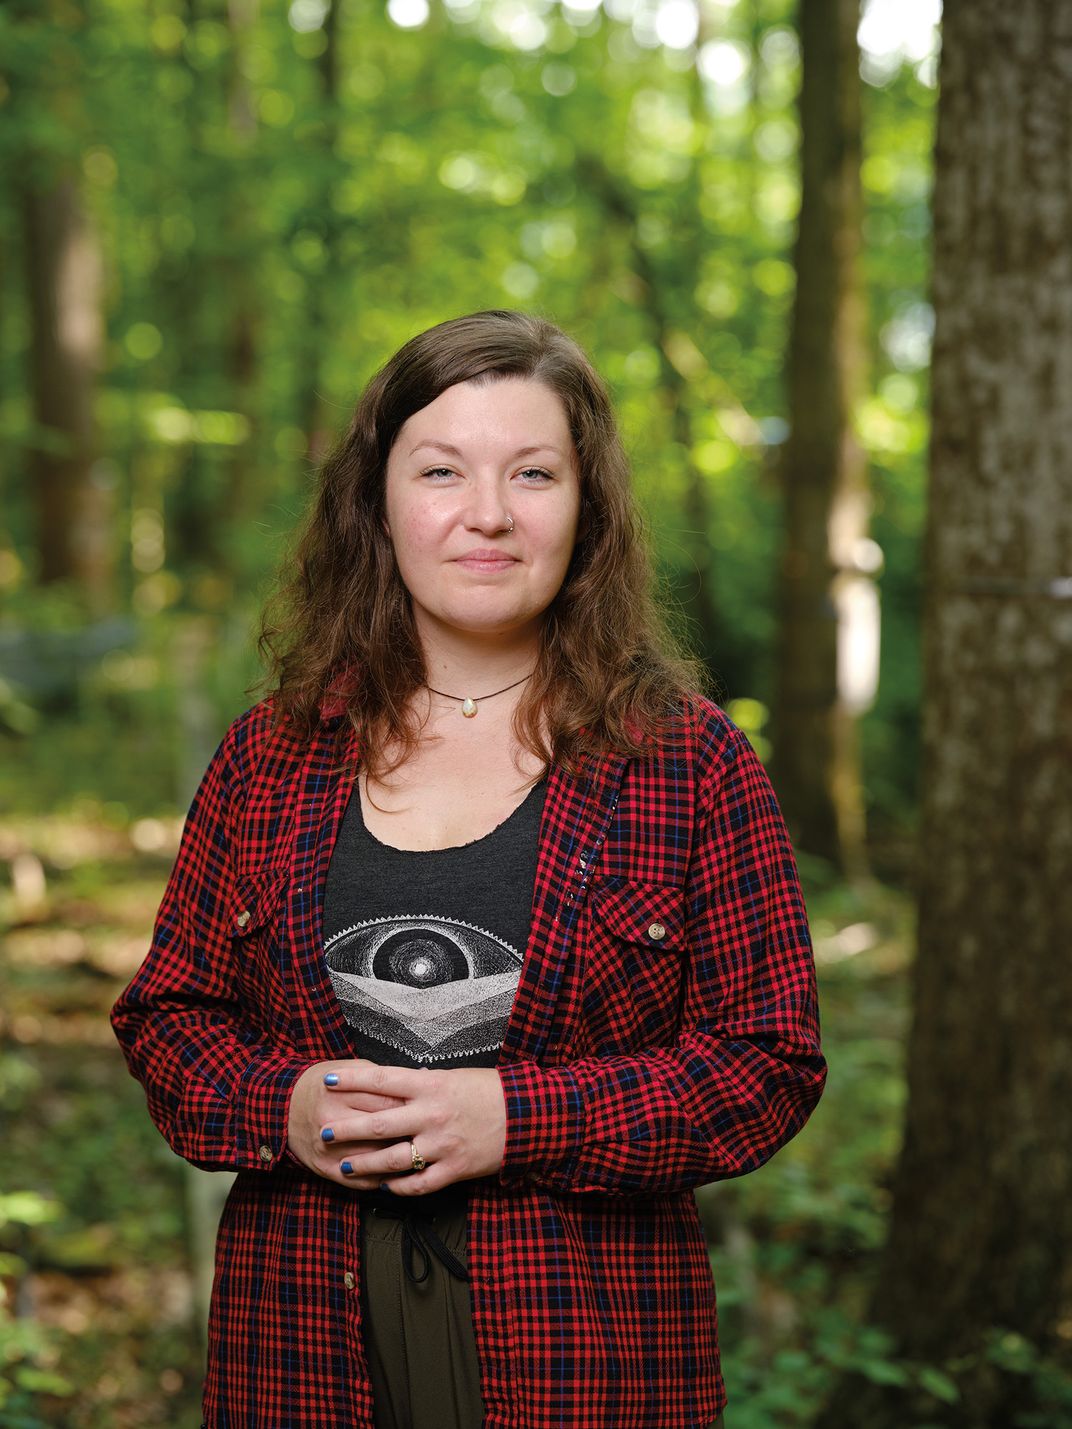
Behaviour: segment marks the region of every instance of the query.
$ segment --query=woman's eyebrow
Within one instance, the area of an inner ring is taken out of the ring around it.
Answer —
[[[410,455],[414,454],[423,447],[430,447],[459,458],[463,456],[462,452],[452,444],[431,440],[427,440],[417,444],[411,451]],[[551,445],[523,446],[514,452],[509,459],[513,459],[534,454],[542,451],[552,453],[557,456],[561,456],[559,449]]]

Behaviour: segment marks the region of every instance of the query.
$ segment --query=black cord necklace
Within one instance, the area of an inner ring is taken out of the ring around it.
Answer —
[[[517,687],[531,677],[533,672],[529,674],[516,682],[492,693],[476,698],[469,696],[462,697],[456,696],[437,690],[430,686],[426,685],[430,692],[451,700],[461,703],[461,712],[465,718],[473,718],[478,713],[479,701],[488,700]]]

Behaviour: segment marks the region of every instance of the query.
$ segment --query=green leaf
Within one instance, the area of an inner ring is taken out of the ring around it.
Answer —
[[[955,1381],[947,1374],[932,1366],[922,1366],[918,1372],[919,1384],[931,1395],[945,1403],[954,1404],[960,1401],[960,1391]]]
[[[910,1383],[911,1376],[904,1366],[893,1361],[876,1359],[859,1362],[857,1366],[859,1372],[874,1383],[895,1386],[904,1386]]]
[[[60,1374],[32,1366],[18,1366],[14,1373],[15,1382],[20,1387],[32,1392],[60,1396],[68,1396],[74,1393],[74,1386]]]

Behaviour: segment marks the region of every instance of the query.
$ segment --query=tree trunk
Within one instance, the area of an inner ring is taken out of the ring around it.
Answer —
[[[320,189],[310,201],[320,216],[325,258],[319,270],[309,277],[306,305],[308,316],[305,325],[306,339],[301,357],[301,369],[304,378],[299,393],[299,410],[306,435],[307,459],[313,465],[319,465],[331,447],[337,412],[329,412],[321,380],[325,335],[338,325],[339,279],[340,268],[337,249],[337,212],[334,205],[335,173],[327,167],[327,157],[335,159],[339,125],[338,71],[339,15],[338,0],[327,0],[323,23],[326,45],[316,61],[320,82],[323,122],[317,141],[322,154]]]
[[[803,81],[800,99],[802,194],[795,258],[797,280],[787,372],[790,430],[782,466],[786,526],[779,582],[779,657],[774,711],[772,772],[794,840],[853,876],[864,874],[864,826],[855,720],[838,685],[839,624],[846,619],[870,505],[865,456],[853,432],[854,409],[863,385],[863,320],[857,267],[861,238],[861,129],[857,31],[859,0],[800,0]]]
[[[102,346],[101,297],[101,261],[96,238],[84,212],[75,175],[59,172],[49,183],[25,187],[21,195],[28,297],[31,323],[30,381],[36,433],[26,457],[37,520],[38,576],[41,582],[71,581],[81,589],[90,610],[99,613],[109,609],[113,597],[112,502],[108,485],[94,477],[95,444],[93,399]]]
[[[187,137],[185,181],[194,197],[190,210],[214,260],[194,263],[185,257],[173,263],[164,256],[156,279],[167,304],[165,321],[178,356],[172,376],[177,396],[188,407],[220,406],[219,373],[231,367],[225,349],[229,335],[219,334],[209,315],[231,311],[233,271],[215,255],[227,251],[228,241],[215,228],[232,209],[217,205],[210,217],[203,193],[217,193],[222,184],[213,167],[222,161],[212,137],[219,122],[219,107],[226,103],[229,123],[240,126],[249,121],[242,116],[243,94],[232,85],[222,96],[215,71],[208,76],[184,50],[168,63],[181,67],[186,82],[181,118]],[[207,573],[216,589],[226,593],[232,585],[231,548],[219,473],[206,445],[195,440],[170,452],[170,465],[151,461],[141,463],[146,480],[141,500],[152,509],[162,508],[168,567],[188,584]],[[224,17],[216,0],[184,0],[180,14],[188,32],[202,22],[220,23]],[[232,201],[240,207],[244,197]]]
[[[871,1312],[907,1357],[951,1365],[961,1394],[956,1406],[928,1404],[919,1392],[844,1383],[819,1422],[827,1429],[926,1422],[954,1426],[1068,1425],[1068,1400],[1047,1400],[1042,1378],[1021,1371],[1040,1355],[1072,1373],[1072,675],[1072,263],[1068,238],[1072,228],[1072,0],[1024,0],[1013,10],[996,0],[947,0],[944,16],[935,188],[933,415],[924,615],[924,707],[919,927],[905,1141],[895,1179],[890,1235]]]
[[[660,397],[666,407],[671,438],[683,461],[685,484],[682,506],[687,529],[677,534],[689,560],[678,595],[683,611],[695,628],[691,643],[704,661],[717,670],[723,645],[721,626],[713,591],[711,531],[715,519],[707,481],[690,456],[694,440],[690,396],[695,400],[695,385],[710,376],[701,353],[674,319],[665,283],[639,236],[641,214],[637,203],[624,184],[609,171],[599,154],[587,151],[577,161],[578,182],[597,196],[605,212],[625,235],[628,246],[636,305],[643,310],[659,363]],[[685,195],[686,218],[675,245],[675,260],[685,274],[699,271],[699,183],[694,164]],[[693,112],[699,123],[699,79],[693,69]]]
[[[232,447],[226,462],[226,480],[219,510],[229,529],[238,526],[248,516],[259,451],[259,406],[258,399],[259,363],[260,287],[257,261],[259,238],[252,225],[253,199],[235,174],[236,201],[229,209],[225,221],[228,243],[226,286],[230,311],[225,357],[232,409],[247,420],[249,436]],[[231,41],[228,87],[228,125],[236,155],[253,152],[257,137],[257,121],[251,89],[244,71],[244,61],[255,32],[260,0],[227,0],[227,19]]]

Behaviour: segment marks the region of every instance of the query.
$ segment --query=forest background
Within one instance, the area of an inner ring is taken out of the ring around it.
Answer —
[[[106,1009],[140,960],[193,787],[228,721],[251,701],[256,616],[306,503],[316,469],[369,376],[409,336],[446,317],[491,306],[541,311],[577,336],[612,385],[665,589],[727,708],[769,762],[797,844],[815,941],[831,1083],[808,1128],[761,1172],[698,1193],[711,1242],[733,1429],[809,1424],[844,1375],[912,1391],[916,1426],[942,1423],[959,1394],[955,1364],[904,1355],[867,1313],[887,1222],[905,1095],[903,1047],[912,956],[921,728],[920,640],[930,360],[929,205],[938,73],[938,6],[925,0],[812,4],[812,18],[851,39],[820,92],[859,186],[826,230],[831,253],[840,223],[853,261],[817,312],[802,277],[802,20],[791,0],[390,0],[386,7],[320,0],[260,7],[257,0],[12,0],[0,13],[0,772],[3,950],[0,1077],[8,1152],[0,1166],[0,1425],[197,1425],[206,1250],[219,1193],[175,1159],[153,1129],[106,1026]],[[794,631],[786,592],[825,524],[795,519],[790,479],[807,416],[799,352],[828,346],[846,402],[834,446],[860,459],[826,483],[824,519],[849,495],[851,539],[816,632]],[[803,660],[822,672],[837,758],[791,758]],[[1046,1371],[1013,1336],[993,1347],[1017,1373]]]

